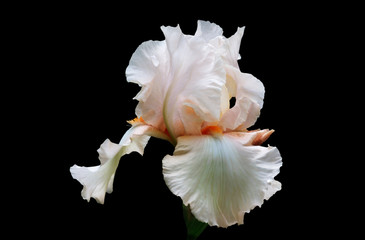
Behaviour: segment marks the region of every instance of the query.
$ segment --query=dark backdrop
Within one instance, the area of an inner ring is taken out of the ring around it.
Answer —
[[[135,153],[122,158],[116,173],[113,194],[106,194],[105,205],[99,205],[92,199],[89,203],[81,198],[81,184],[70,176],[69,169],[72,165],[90,166],[99,164],[97,150],[106,137],[117,143],[129,127],[126,121],[135,118],[134,111],[137,101],[131,99],[140,91],[137,85],[126,82],[125,71],[132,54],[144,40],[164,40],[160,25],[175,26],[179,24],[184,34],[194,34],[198,19],[214,22],[222,27],[226,38],[234,34],[239,26],[246,26],[240,49],[242,58],[239,62],[242,71],[252,74],[262,81],[266,89],[264,104],[260,117],[252,129],[263,128],[276,129],[266,144],[278,147],[283,159],[283,165],[277,178],[282,184],[282,189],[260,207],[245,215],[245,225],[230,227],[226,229],[211,227],[206,229],[199,239],[241,239],[288,238],[326,236],[330,231],[338,212],[328,196],[332,195],[331,183],[323,175],[330,160],[325,155],[329,150],[321,142],[321,133],[313,125],[321,123],[321,118],[329,109],[322,106],[328,99],[324,98],[319,105],[327,79],[317,73],[321,67],[321,59],[328,51],[322,37],[327,28],[327,21],[312,21],[313,17],[321,15],[323,11],[301,6],[260,6],[252,7],[234,4],[225,4],[207,7],[186,4],[170,6],[140,3],[133,6],[110,6],[94,4],[49,6],[45,12],[34,14],[37,44],[42,50],[41,56],[45,90],[40,102],[44,107],[42,117],[39,122],[46,135],[32,152],[38,152],[41,148],[46,161],[34,177],[37,181],[36,187],[26,187],[26,194],[29,203],[23,212],[15,216],[15,222],[23,224],[34,222],[36,227],[27,228],[27,232],[38,236],[43,235],[66,237],[132,239],[184,239],[185,229],[182,215],[181,200],[170,192],[163,181],[161,160],[167,154],[172,154],[173,148],[169,143],[152,138],[146,147],[144,158]]]

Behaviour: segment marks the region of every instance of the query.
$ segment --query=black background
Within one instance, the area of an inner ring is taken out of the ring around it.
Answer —
[[[324,62],[333,54],[327,40],[333,26],[338,23],[323,15],[329,10],[302,6],[258,6],[254,7],[234,4],[211,6],[188,4],[171,6],[139,3],[127,6],[111,6],[87,3],[83,5],[54,5],[30,14],[31,21],[23,20],[29,42],[30,52],[43,60],[33,64],[40,77],[33,83],[41,90],[33,104],[42,107],[33,114],[38,116],[36,125],[31,125],[33,136],[42,131],[42,141],[37,142],[25,162],[30,162],[35,156],[46,160],[36,165],[37,171],[18,185],[24,190],[21,198],[13,196],[9,200],[18,204],[15,213],[8,222],[20,225],[28,234],[67,237],[131,239],[157,238],[162,239],[185,239],[185,229],[182,214],[181,200],[170,192],[163,180],[161,159],[167,154],[172,154],[173,148],[169,143],[152,138],[147,146],[143,157],[135,153],[123,157],[116,172],[113,194],[107,194],[104,206],[96,203],[93,199],[88,203],[80,195],[82,187],[69,173],[71,165],[90,166],[99,164],[97,150],[106,137],[117,143],[129,127],[126,121],[135,118],[134,109],[138,102],[131,99],[140,91],[137,85],[126,82],[125,71],[132,54],[143,41],[164,39],[160,26],[175,26],[179,24],[184,34],[194,34],[198,19],[214,22],[222,27],[227,38],[235,33],[238,27],[246,26],[240,49],[242,58],[239,62],[242,72],[251,73],[263,82],[266,92],[261,116],[251,129],[263,128],[275,129],[275,132],[265,144],[278,147],[283,159],[283,165],[277,178],[282,184],[282,189],[260,207],[245,215],[244,225],[225,228],[208,227],[198,239],[239,239],[288,238],[326,236],[344,229],[336,224],[349,221],[344,217],[340,218],[341,211],[340,202],[330,200],[342,196],[336,189],[343,187],[338,179],[325,177],[332,160],[327,154],[332,148],[324,144],[324,139],[330,138],[326,131],[327,123],[324,119],[332,109],[329,98],[324,96],[325,91],[331,91]]]

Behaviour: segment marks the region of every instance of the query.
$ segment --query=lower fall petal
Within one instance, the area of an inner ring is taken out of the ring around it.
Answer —
[[[98,150],[99,155],[100,165],[91,167],[81,167],[74,164],[70,169],[72,177],[80,182],[83,186],[81,194],[85,200],[90,201],[90,198],[94,198],[98,203],[103,204],[104,202],[106,192],[111,193],[113,190],[113,186],[114,176],[121,157],[132,152],[137,152],[143,155],[144,149],[151,135],[168,140],[168,137],[163,133],[153,127],[139,123],[135,123],[125,134],[119,144],[112,143],[109,139],[105,140]]]
[[[279,173],[279,169],[282,163],[279,151],[274,147],[248,146],[237,140],[237,137],[230,134],[225,134],[221,136],[212,136],[208,135],[198,136],[187,136],[179,137],[177,145],[173,156],[166,156],[163,160],[163,171],[165,182],[174,194],[181,197],[185,205],[190,207],[191,211],[198,220],[213,225],[221,227],[227,227],[236,223],[243,224],[243,214],[262,204],[264,199],[269,199],[279,188],[279,183],[273,179]]]
[[[265,195],[264,199],[267,200],[274,194],[278,191],[281,190],[281,183],[275,180],[273,180],[268,182],[268,187],[265,191]]]
[[[103,143],[98,150],[99,158],[101,165],[97,166],[89,167],[81,167],[74,164],[70,169],[71,174],[73,178],[79,181],[83,186],[81,194],[85,200],[90,201],[91,197],[95,199],[98,203],[103,204],[104,202],[106,192],[111,193],[113,190],[113,183],[115,172],[117,168],[121,155],[124,155],[123,146],[113,143],[107,138]]]

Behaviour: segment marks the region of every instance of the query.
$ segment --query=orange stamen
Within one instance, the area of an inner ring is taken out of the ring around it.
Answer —
[[[201,131],[202,134],[205,135],[221,135],[223,134],[223,130],[218,126],[208,126],[204,128]]]
[[[137,117],[132,120],[127,121],[129,124],[134,125],[140,123],[145,123],[145,122],[142,117]]]

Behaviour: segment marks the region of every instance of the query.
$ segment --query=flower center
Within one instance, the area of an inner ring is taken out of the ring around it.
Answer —
[[[223,129],[218,126],[206,126],[208,127],[204,127],[201,131],[202,134],[204,135],[221,136],[223,135]]]
[[[137,117],[132,120],[127,121],[129,124],[134,125],[141,123],[145,124],[145,122],[143,118],[141,117],[137,118],[139,117]]]

